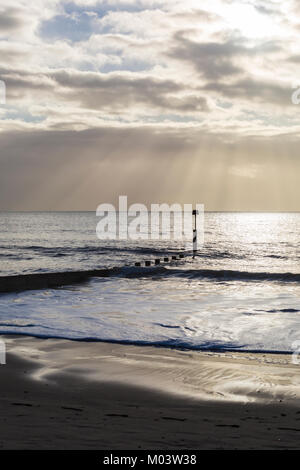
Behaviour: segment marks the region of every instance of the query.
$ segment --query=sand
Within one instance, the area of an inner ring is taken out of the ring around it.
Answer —
[[[290,355],[235,353],[207,353],[105,343],[88,343],[63,340],[2,336],[7,348],[7,363],[0,366],[1,387],[0,400],[0,449],[121,449],[125,450],[148,449],[164,450],[205,449],[300,449],[300,366],[292,364]]]

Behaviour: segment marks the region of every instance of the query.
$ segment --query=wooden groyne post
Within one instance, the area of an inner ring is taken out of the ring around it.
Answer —
[[[194,259],[197,252],[197,220],[198,210],[194,209],[192,213],[194,217],[194,221],[193,236],[193,257]]]

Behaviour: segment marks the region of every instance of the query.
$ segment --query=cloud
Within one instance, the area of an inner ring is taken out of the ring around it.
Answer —
[[[18,14],[18,10],[13,8],[8,8],[8,9],[0,11],[0,36],[9,32],[10,33],[13,31],[17,30],[23,26],[24,22]]]
[[[261,79],[261,80],[250,78],[244,78],[232,81],[231,83],[209,82],[203,87],[204,90],[213,91],[229,99],[234,99],[238,98],[244,103],[248,103],[254,100],[262,104],[281,105],[279,106],[287,107],[292,106],[291,95],[291,88],[285,83],[281,83],[272,79],[267,80]]]
[[[296,208],[299,197],[296,176],[299,172],[299,107],[291,104],[292,86],[299,78],[298,69],[299,57],[298,50],[299,16],[296,2],[271,0],[219,0],[205,3],[205,7],[193,0],[36,0],[29,8],[23,0],[14,0],[13,7],[0,7],[0,80],[5,81],[7,94],[6,106],[0,106],[0,203],[2,208],[49,208],[94,208],[100,201],[112,199],[122,190],[137,200],[180,198],[203,202],[212,209]]]
[[[191,112],[199,112],[208,111],[207,101],[199,92],[188,89],[182,84],[171,80],[164,80],[145,75],[140,77],[130,73],[125,74],[117,73],[106,74],[93,72],[84,72],[72,70],[51,70],[32,73],[27,71],[0,68],[0,73],[6,83],[8,91],[8,97],[11,101],[19,104],[19,100],[26,99],[31,96],[37,103],[50,100],[78,103],[83,107],[92,110],[96,109],[122,112],[123,107],[146,106],[150,109],[158,109],[166,111]]]
[[[221,79],[243,73],[244,70],[238,62],[242,58],[246,58],[267,52],[269,53],[278,52],[279,48],[277,44],[270,42],[257,46],[249,46],[243,38],[234,38],[223,40],[223,42],[196,42],[191,40],[186,37],[184,32],[180,32],[175,35],[174,40],[176,44],[171,50],[170,56],[180,61],[187,61],[194,65],[197,71],[207,79]]]
[[[100,202],[117,203],[118,194],[127,194],[131,202],[202,202],[208,210],[261,210],[297,210],[300,191],[297,178],[300,170],[300,161],[298,157],[299,135],[283,135],[277,138],[263,138],[245,137],[237,139],[235,135],[221,135],[189,128],[179,129],[138,126],[140,127],[90,129],[78,132],[57,130],[50,131],[18,132],[12,131],[3,133],[0,143],[0,193],[1,209],[54,210],[94,210]]]
[[[80,73],[69,73],[65,71],[58,71],[51,75],[59,85],[67,88],[68,97],[72,99],[79,99],[86,107],[97,108],[105,107],[118,108],[142,103],[151,106],[167,110],[190,111],[206,111],[208,108],[205,98],[190,93],[188,96],[177,96],[178,93],[184,91],[184,86],[171,80],[161,80],[150,77],[137,77],[133,74],[124,75],[120,74]]]

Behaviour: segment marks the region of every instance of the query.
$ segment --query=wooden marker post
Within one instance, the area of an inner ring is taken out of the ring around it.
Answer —
[[[198,210],[193,210],[192,214],[194,215],[194,221],[193,238],[193,257],[194,259],[197,252],[197,220]]]

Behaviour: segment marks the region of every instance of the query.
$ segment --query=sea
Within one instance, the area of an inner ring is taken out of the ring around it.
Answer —
[[[291,352],[300,347],[300,213],[252,213],[206,212],[204,216],[204,243],[193,258],[187,250],[185,242],[176,240],[99,240],[96,235],[96,227],[99,219],[94,212],[0,212],[0,276],[19,276],[24,274],[102,269],[107,270],[107,277],[93,277],[85,283],[54,288],[0,294],[0,334],[26,335],[44,338],[61,338],[86,341],[104,341],[128,344],[149,345],[192,350],[221,351]],[[172,256],[184,252],[185,258],[153,266],[154,259]],[[151,267],[144,267],[145,260],[153,262]],[[141,261],[142,267],[134,266]],[[147,232],[148,225],[141,229]]]

